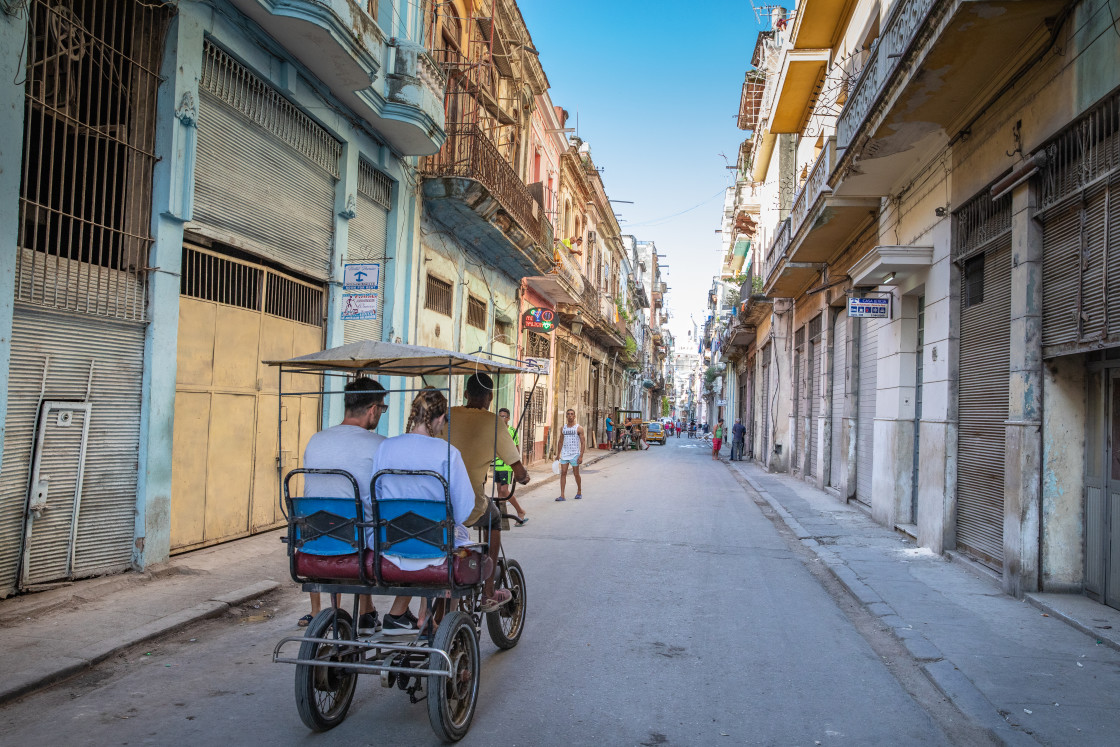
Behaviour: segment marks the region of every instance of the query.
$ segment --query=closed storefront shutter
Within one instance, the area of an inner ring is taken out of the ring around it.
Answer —
[[[194,219],[210,237],[264,256],[317,279],[327,279],[334,221],[335,190],[341,146],[334,138],[266,84],[211,43],[206,42],[200,91]]]
[[[1001,569],[1003,561],[1005,422],[1008,416],[1010,356],[1011,237],[1007,234],[986,251],[967,260],[962,271],[959,376],[958,428],[957,545],[990,566]]]
[[[134,539],[144,324],[60,313],[18,303],[14,315],[7,423],[0,492],[0,595],[17,587],[98,574],[129,566]],[[38,477],[45,490],[45,501],[25,525],[23,520],[37,443],[43,444]],[[74,410],[62,406],[40,417],[40,402],[64,402]],[[18,579],[16,571],[21,548],[28,559]]]
[[[861,319],[860,325],[858,372],[858,390],[856,499],[866,505],[871,505],[874,457],[874,428],[877,388],[877,371],[878,357],[877,348],[878,322],[870,319]]]
[[[848,320],[846,311],[841,311],[835,320],[833,330],[832,410],[831,415],[831,461],[830,484],[835,487],[841,487],[843,483],[844,466],[843,445],[843,421],[845,406],[845,391],[847,356],[846,344]]]
[[[349,223],[347,263],[376,263],[380,265],[379,286],[377,290],[376,318],[371,320],[348,320],[344,322],[344,342],[349,343],[364,340],[382,340],[387,268],[386,260],[387,226],[391,186],[389,178],[362,159],[359,168],[358,193],[356,215]]]
[[[822,384],[821,380],[823,349],[821,343],[822,317],[819,315],[809,322],[810,341],[808,346],[809,356],[808,361],[807,410],[809,418],[809,425],[806,474],[812,476],[817,474],[816,463],[819,451],[818,436],[821,417],[821,394]]]
[[[770,388],[770,345],[768,342],[761,353],[762,369],[761,381],[762,385],[762,394],[760,405],[762,410],[761,419],[761,447],[757,456],[762,461],[763,465],[768,467],[771,441],[770,414],[773,406]]]
[[[1120,172],[1113,174],[1110,183],[1110,190],[1107,208],[1107,236],[1106,295],[1108,322],[1108,335],[1114,339],[1120,339]]]

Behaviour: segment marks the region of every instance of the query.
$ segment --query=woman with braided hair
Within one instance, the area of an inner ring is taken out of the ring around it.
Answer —
[[[429,470],[444,476],[448,483],[455,526],[455,547],[470,544],[470,538],[465,522],[475,507],[475,494],[460,452],[443,439],[449,416],[447,399],[441,391],[427,387],[417,394],[412,404],[404,434],[384,440],[375,456],[373,473],[388,469],[416,471]],[[376,485],[378,500],[399,498],[444,500],[443,490],[439,482],[429,476],[389,474],[378,479]],[[417,619],[408,608],[411,597],[398,597],[383,622],[383,633],[387,635],[402,635],[415,633],[422,628],[422,621]],[[406,572],[444,563],[445,558],[406,558],[385,553],[387,560]],[[367,531],[367,541],[372,547],[375,529],[371,527]],[[426,614],[423,606],[420,611],[421,618]]]

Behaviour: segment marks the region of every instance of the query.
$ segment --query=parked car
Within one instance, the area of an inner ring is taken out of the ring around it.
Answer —
[[[647,443],[657,443],[661,445],[665,445],[666,434],[662,423],[657,421],[653,421],[645,424],[646,436]]]

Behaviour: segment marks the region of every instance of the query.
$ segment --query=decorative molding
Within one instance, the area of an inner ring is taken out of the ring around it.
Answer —
[[[338,216],[347,220],[351,220],[357,217],[357,203],[356,196],[351,192],[347,197],[344,210],[339,212]]]
[[[195,127],[198,119],[198,108],[193,93],[189,90],[183,92],[178,106],[176,110],[175,115],[182,125],[186,127]]]

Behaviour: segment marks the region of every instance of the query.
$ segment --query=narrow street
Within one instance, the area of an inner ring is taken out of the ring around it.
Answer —
[[[772,522],[726,464],[713,464],[701,442],[675,438],[646,452],[617,454],[586,469],[583,501],[554,502],[556,482],[526,491],[523,503],[532,520],[506,534],[509,553],[523,564],[529,583],[529,619],[519,646],[504,654],[482,635],[482,692],[473,725],[463,744],[791,744],[976,743],[984,738],[960,722],[946,735],[945,703],[927,702],[935,717],[911,697],[846,614],[804,564],[786,530]],[[318,739],[300,723],[292,695],[293,668],[269,662],[274,641],[293,633],[307,602],[292,584],[232,614],[188,628],[94,668],[89,672],[0,710],[6,743],[44,743],[63,733],[76,744],[322,743],[433,744],[425,707],[410,705],[404,692],[383,690],[375,677],[362,678],[347,721]]]

